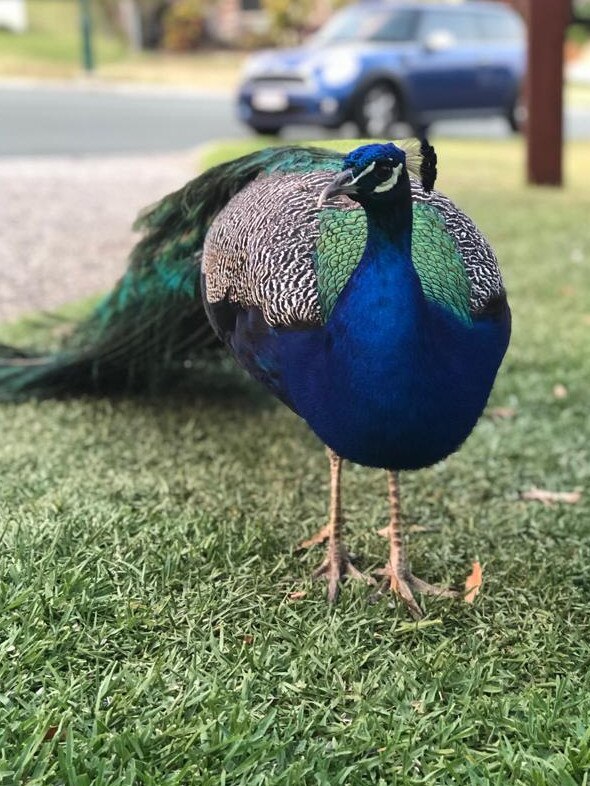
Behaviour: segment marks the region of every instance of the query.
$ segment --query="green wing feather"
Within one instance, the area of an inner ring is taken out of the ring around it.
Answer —
[[[469,305],[470,299],[470,283],[467,271],[455,241],[447,228],[444,220],[437,209],[425,203],[415,202],[413,213],[412,258],[426,298],[447,308],[465,322],[471,322]]]
[[[266,149],[212,168],[140,214],[135,227],[145,234],[133,250],[127,271],[109,295],[105,297],[88,319],[80,323],[55,354],[0,346],[0,399],[7,400],[31,396],[42,397],[67,394],[128,392],[166,388],[184,372],[187,360],[208,353],[218,344],[206,318],[199,291],[199,270],[200,254],[206,233],[214,217],[237,192],[261,173],[280,171],[304,172],[314,169],[339,169],[341,154],[316,148],[287,147]]]
[[[412,257],[426,298],[449,309],[461,319],[467,322],[471,321],[469,306],[470,286],[468,275],[457,246],[437,209],[425,203],[414,202],[413,210]],[[328,318],[340,294],[361,258],[366,244],[367,230],[365,212],[361,209],[344,210],[327,209],[320,214],[320,232],[316,248],[315,265],[323,320]]]
[[[337,299],[362,257],[367,237],[367,224],[364,210],[360,209],[341,210],[337,208],[328,208],[320,212],[318,241],[316,245],[315,265],[319,297],[323,321],[327,320],[333,309]]]

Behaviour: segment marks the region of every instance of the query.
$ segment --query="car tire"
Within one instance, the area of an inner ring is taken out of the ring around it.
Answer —
[[[402,103],[399,92],[392,84],[385,82],[377,82],[364,90],[355,102],[354,119],[361,135],[373,138],[385,138],[391,135],[392,129],[403,120]]]
[[[525,131],[528,113],[526,103],[522,91],[519,91],[517,96],[508,109],[506,116],[507,121],[513,133],[522,133]]]
[[[258,126],[251,126],[251,129],[255,134],[263,136],[277,136],[282,132],[282,127],[270,127],[262,126],[256,125]]]

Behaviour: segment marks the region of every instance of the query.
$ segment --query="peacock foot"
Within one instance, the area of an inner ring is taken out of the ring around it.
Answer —
[[[415,619],[420,619],[424,614],[414,597],[414,592],[441,597],[454,598],[461,596],[461,592],[452,588],[430,584],[416,577],[405,567],[394,568],[389,561],[386,567],[375,571],[377,575],[387,576],[387,579],[376,595],[380,597],[388,591],[395,593],[404,602]]]
[[[309,538],[302,541],[296,546],[296,551],[306,550],[313,547],[313,546],[321,544],[328,540],[331,532],[331,525],[328,523]]]
[[[370,585],[376,585],[376,581],[371,577],[365,575],[352,564],[350,557],[344,549],[329,549],[326,559],[312,574],[312,579],[325,578],[328,582],[328,589],[327,598],[330,603],[335,603],[338,598],[341,580],[345,578],[349,578],[362,581]]]

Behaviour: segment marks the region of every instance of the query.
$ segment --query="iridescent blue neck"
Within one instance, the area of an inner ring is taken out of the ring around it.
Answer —
[[[364,205],[367,218],[367,240],[362,257],[350,280],[337,301],[330,321],[346,324],[356,323],[362,327],[359,333],[369,338],[373,332],[381,341],[388,342],[389,328],[400,335],[400,318],[410,330],[418,311],[422,311],[426,305],[419,279],[412,262],[411,251],[412,225],[412,204],[408,186],[408,194],[397,198],[368,200]]]
[[[412,211],[411,196],[407,199],[389,200],[385,202],[368,203],[364,205],[367,219],[367,241],[361,264],[363,259],[368,256],[385,261],[390,258],[392,252],[395,257],[404,256],[411,262]]]

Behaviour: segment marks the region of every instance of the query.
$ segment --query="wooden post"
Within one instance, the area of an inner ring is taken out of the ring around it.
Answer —
[[[571,18],[571,0],[528,0],[528,68],[527,101],[528,107],[527,130],[528,144],[527,159],[528,181],[533,184],[562,185],[563,109],[563,70],[564,64],[563,51],[566,28]]]

